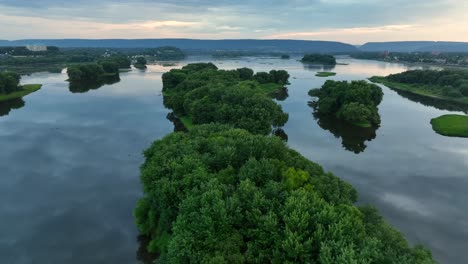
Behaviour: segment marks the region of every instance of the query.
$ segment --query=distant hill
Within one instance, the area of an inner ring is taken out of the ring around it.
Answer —
[[[104,39],[97,40],[87,39],[26,39],[12,41],[0,40],[0,46],[24,46],[30,44],[40,44],[50,46],[55,46],[63,48],[82,47],[109,48],[151,48],[165,46],[174,46],[184,50],[196,50],[200,51],[215,50],[241,50],[269,52],[300,52],[304,53],[308,52],[321,53],[345,53],[356,52],[359,50],[354,46],[340,42],[320,41],[288,40],[253,40],[249,39],[227,40],[207,40],[185,39]]]
[[[370,42],[363,45],[359,48],[361,51],[372,52],[388,51],[397,52],[430,52],[434,51],[445,52],[468,52],[468,42],[446,42],[424,41],[402,41],[400,42]]]

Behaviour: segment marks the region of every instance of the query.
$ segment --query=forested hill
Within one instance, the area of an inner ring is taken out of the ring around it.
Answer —
[[[434,51],[445,52],[468,52],[468,42],[446,42],[424,41],[403,41],[399,42],[371,42],[367,43],[360,47],[360,51],[371,52],[379,52],[383,51],[400,52],[430,52]]]
[[[339,42],[321,41],[289,40],[254,40],[250,39],[214,40],[179,39],[99,39],[30,39],[12,41],[0,40],[0,46],[24,46],[30,44],[39,44],[64,48],[73,47],[89,47],[112,48],[146,48],[162,46],[174,46],[186,50],[238,50],[261,51],[268,52],[277,51],[327,53],[346,53],[359,51],[356,47],[352,45]]]

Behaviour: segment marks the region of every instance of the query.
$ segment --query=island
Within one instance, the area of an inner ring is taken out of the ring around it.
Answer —
[[[335,65],[337,64],[336,59],[334,56],[325,54],[306,54],[301,60],[301,62],[309,64],[322,65]]]
[[[378,113],[378,106],[381,102],[383,98],[383,94],[382,90],[379,86],[363,81],[354,81],[350,82],[344,81],[333,81],[329,80],[319,89],[313,89],[309,91],[309,95],[313,97],[318,97],[317,101],[310,103],[317,115],[324,115],[331,116],[354,125],[362,127],[377,127],[380,123],[380,117]]]
[[[381,77],[375,76],[369,79],[371,82],[380,83],[394,90],[409,92],[414,94],[439,100],[449,102],[453,104],[459,104],[468,106],[468,71],[456,70],[412,70],[401,73],[390,75],[386,77]]]
[[[147,61],[145,57],[144,57],[141,56],[136,58],[136,62],[134,63],[134,67],[138,69],[145,69],[147,68],[146,63],[147,65]]]
[[[32,84],[20,85],[21,76],[19,74],[11,72],[0,72],[0,101],[7,101],[13,99],[21,98],[38,90],[43,86],[40,84]]]
[[[329,77],[334,76],[337,74],[334,72],[316,72],[318,73],[314,76],[321,77]]]
[[[278,137],[252,133],[228,125],[207,124],[195,126],[186,132],[172,133],[152,144],[144,153],[145,161],[141,168],[141,181],[144,195],[137,203],[134,214],[139,232],[148,239],[146,248],[156,258],[153,263],[159,263],[167,260],[171,263],[365,263],[371,259],[373,263],[434,263],[430,252],[421,246],[411,247],[401,234],[384,221],[375,208],[370,206],[356,206],[357,192],[352,186],[290,148]],[[261,122],[262,113],[256,121]],[[224,96],[230,96],[230,90]]]
[[[290,59],[290,55],[286,54],[282,54],[280,58],[283,59]]]
[[[438,134],[451,137],[461,137],[468,138],[468,116],[464,115],[448,114],[450,115],[444,115],[437,118],[432,119],[431,122],[433,128]]]
[[[285,70],[273,70],[269,72],[258,72],[254,74],[254,71],[248,68],[241,68],[233,70],[219,70],[213,63],[196,63],[185,66],[181,69],[174,69],[162,75],[164,102],[167,107],[173,110],[175,114],[188,129],[196,125],[212,123],[229,124],[237,128],[241,128],[254,133],[263,134],[269,134],[275,128],[283,126],[288,119],[288,115],[282,111],[281,106],[272,100],[288,83],[289,75]]]
[[[107,59],[96,63],[77,64],[68,67],[67,70],[69,84],[69,88],[70,92],[75,93],[83,93],[88,91],[92,89],[97,89],[101,87],[106,84],[112,84],[120,81],[120,70],[119,66],[122,65],[117,61],[111,59]]]

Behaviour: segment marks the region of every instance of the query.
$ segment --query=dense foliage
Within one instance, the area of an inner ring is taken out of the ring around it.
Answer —
[[[253,135],[246,131],[213,124],[193,127],[188,133],[173,133],[154,143],[145,153],[146,161],[141,169],[141,178],[145,195],[138,203],[134,212],[139,231],[151,239],[147,250],[158,253],[158,263],[320,263],[324,264],[373,263],[433,263],[430,253],[420,247],[411,248],[401,235],[382,220],[375,209],[368,207],[358,208],[353,205],[357,198],[356,192],[351,186],[289,148],[278,137]]]
[[[421,86],[426,86],[425,89],[430,90],[434,93],[449,97],[459,98],[460,97],[468,97],[468,71],[454,70],[444,70],[440,71],[432,70],[413,70],[391,75],[386,78],[388,81],[409,84],[415,84]]]
[[[327,80],[321,89],[316,89],[309,91],[309,95],[316,97],[319,99],[311,105],[315,108],[316,113],[322,115],[331,115],[346,122],[362,126],[378,126],[380,123],[380,118],[377,106],[382,102],[383,94],[381,88],[374,84],[367,83],[366,81],[354,81],[350,82],[344,81],[335,81]]]
[[[68,67],[67,72],[69,79],[71,83],[82,83],[84,82],[97,84],[96,83],[102,82],[111,77],[111,79],[119,79],[119,68],[129,68],[129,59],[124,56],[112,56],[107,58],[99,60],[99,63],[76,64]]]
[[[153,48],[155,49],[150,49],[145,52],[146,55],[154,56],[155,59],[159,61],[160,61],[181,60],[185,58],[185,53],[180,49],[176,47],[168,46],[162,46],[164,47]]]
[[[330,65],[336,65],[337,63],[335,57],[331,55],[321,54],[306,54],[301,61],[301,62],[313,64]]]
[[[21,77],[19,74],[11,72],[0,72],[0,94],[6,94],[14,92],[19,90],[20,89],[19,85]]]
[[[147,65],[147,61],[145,57],[144,57],[141,56],[136,58],[136,62],[134,64],[135,67],[139,69],[143,69],[147,68],[146,63]]]
[[[283,112],[280,106],[273,101],[268,95],[279,90],[288,83],[289,75],[285,70],[273,70],[269,72],[259,72],[255,74],[252,69],[242,68],[234,70],[218,70],[213,63],[196,63],[187,65],[181,69],[175,69],[163,75],[163,91],[165,95],[165,105],[170,108],[180,117],[189,117],[194,125],[199,124],[215,123],[230,124],[238,128],[242,128],[254,133],[267,134],[271,132],[272,126],[277,127],[284,125],[289,117]]]

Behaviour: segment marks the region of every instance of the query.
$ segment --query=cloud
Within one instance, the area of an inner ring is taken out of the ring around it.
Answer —
[[[245,0],[221,0],[217,1],[199,0],[128,0],[124,1],[104,0],[78,0],[66,2],[59,0],[0,0],[0,8],[3,19],[0,34],[2,38],[14,39],[35,37],[44,38],[84,37],[89,38],[142,38],[155,37],[218,38],[309,38],[344,41],[356,43],[391,39],[391,35],[405,39],[437,39],[464,40],[468,37],[462,29],[466,25],[465,14],[468,10],[468,1],[450,0],[391,0],[268,0],[249,1]],[[437,28],[445,26],[445,30],[432,34],[426,29]],[[459,24],[453,28],[448,26]]]

